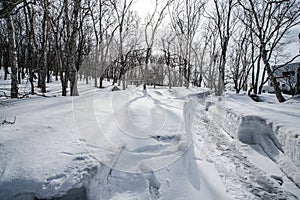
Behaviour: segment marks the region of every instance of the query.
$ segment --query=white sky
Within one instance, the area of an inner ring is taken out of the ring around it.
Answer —
[[[133,9],[137,11],[140,16],[142,20],[147,16],[147,14],[152,12],[154,8],[154,6],[155,0],[135,0],[133,6],[132,4]]]

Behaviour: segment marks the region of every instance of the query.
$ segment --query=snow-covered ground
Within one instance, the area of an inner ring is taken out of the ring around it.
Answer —
[[[80,97],[60,97],[59,92],[59,82],[49,83],[47,97],[35,96],[14,100],[0,97],[0,123],[4,121],[13,122],[16,117],[15,124],[0,124],[0,199],[89,199],[93,200],[104,199],[252,199],[300,199],[300,162],[300,142],[299,131],[300,108],[299,98],[294,98],[283,104],[274,103],[274,95],[264,95],[265,102],[256,103],[244,95],[228,94],[221,98],[212,97],[207,90],[199,88],[150,88],[144,93],[141,87],[130,86],[127,90],[111,92],[111,85],[101,90],[79,81]],[[9,89],[9,81],[0,80],[1,90]]]
[[[300,139],[298,138],[300,127],[299,121],[300,117],[300,101],[299,96],[290,99],[285,103],[282,104],[276,103],[275,96],[270,94],[265,94],[261,97],[265,102],[255,102],[245,95],[228,94],[221,98],[208,100],[209,104],[215,104],[209,110],[209,116],[212,122],[218,127],[218,131],[222,139],[218,138],[217,142],[213,142],[212,148],[220,150],[224,156],[220,159],[220,164],[223,165],[225,160],[234,163],[236,178],[240,179],[238,187],[249,188],[244,191],[249,191],[257,197],[264,199],[299,199],[300,195],[299,190],[300,186],[299,182],[300,172]],[[233,189],[229,193],[238,194]],[[213,150],[211,154],[217,154]],[[228,139],[223,139],[225,135]],[[213,140],[216,137],[212,136]]]

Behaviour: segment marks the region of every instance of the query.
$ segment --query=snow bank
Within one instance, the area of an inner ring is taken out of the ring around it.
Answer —
[[[238,140],[243,143],[251,145],[259,145],[269,158],[278,164],[280,168],[288,177],[292,179],[297,186],[300,187],[300,142],[299,129],[297,123],[299,119],[298,114],[288,112],[286,114],[289,118],[288,122],[281,119],[286,117],[282,114],[288,110],[275,105],[276,104],[269,105],[262,103],[255,103],[246,96],[241,96],[233,97],[231,96],[216,100],[216,99],[208,101],[207,105],[211,105],[209,111],[212,121],[217,124],[233,138]],[[278,113],[281,113],[280,117],[277,117]]]

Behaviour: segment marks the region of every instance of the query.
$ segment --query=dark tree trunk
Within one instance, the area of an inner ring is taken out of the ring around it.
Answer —
[[[20,69],[19,67],[18,72],[18,83],[21,84],[22,82],[21,83],[22,77],[21,67]],[[20,66],[19,63],[18,66]]]
[[[10,52],[9,56],[11,61],[11,98],[18,98],[18,65],[16,47],[15,34],[14,25],[10,15],[9,14],[6,18],[8,35],[9,37],[9,48]]]
[[[47,71],[47,83],[50,83],[51,81],[51,73],[49,69]]]
[[[4,80],[7,80],[7,78],[10,73],[8,69],[9,67],[9,47],[5,49],[3,60],[4,70]]]
[[[48,18],[47,14],[48,10],[48,0],[44,0],[43,3],[44,8],[43,19],[42,27],[43,31],[42,40],[42,50],[41,54],[42,58],[42,63],[40,71],[40,79],[41,77],[40,83],[41,91],[42,93],[46,93],[46,80],[48,67],[47,64],[47,56],[48,30]]]
[[[279,102],[285,102],[286,100],[283,96],[280,88],[275,77],[274,76],[269,63],[267,59],[267,51],[266,51],[264,46],[262,46],[261,49],[262,57],[268,77],[272,84],[274,88],[274,91]]]
[[[67,45],[68,66],[70,71],[69,75],[70,87],[70,95],[73,96],[79,96],[79,93],[77,87],[78,70],[80,70],[76,67],[76,63],[77,51],[77,46],[78,32],[79,34],[78,27],[78,20],[80,9],[80,1],[76,0],[74,2],[74,4],[72,16],[72,21],[68,21],[67,24],[67,32],[70,33],[69,38]],[[67,11],[65,14],[68,15]],[[67,6],[69,5],[64,5]]]
[[[69,73],[65,72],[62,72],[61,70],[60,76],[62,88],[62,96],[67,96],[68,81],[68,77],[67,74]]]
[[[97,74],[97,70],[95,68],[95,70],[94,74],[95,72],[94,77],[94,87],[97,87],[98,83],[97,82],[97,77],[98,79]]]
[[[261,55],[258,59],[257,63],[257,67],[255,76],[254,80],[253,89],[254,94],[257,94],[258,92],[258,83],[260,72],[261,58],[262,60]],[[265,64],[265,61],[264,62]]]
[[[31,87],[31,95],[34,95],[35,93],[35,89],[34,82],[35,76],[34,69],[36,69],[37,63],[36,47],[34,43],[34,13],[27,4],[24,8],[25,20],[26,24],[26,36],[27,41],[25,61],[27,69],[27,71],[29,74],[29,80]]]
[[[1,47],[0,52],[0,69],[2,69],[3,61],[2,63],[3,57],[3,47],[1,44],[0,49]]]
[[[76,70],[74,70],[70,72],[70,78],[69,76],[70,84],[70,95],[73,96],[79,96],[79,93],[77,87],[77,81],[78,75]]]
[[[34,72],[32,72],[32,68],[30,66],[29,71],[30,77],[29,78],[31,86],[31,95],[34,95],[35,92],[34,87],[34,82],[33,84],[34,78]]]
[[[148,68],[151,55],[152,50],[151,48],[147,48],[145,62],[144,78],[143,79],[143,90],[146,90],[147,89],[148,77]]]
[[[263,73],[261,83],[259,87],[258,94],[261,94],[263,89],[263,85],[266,83],[265,79],[266,73],[266,69],[265,67]]]
[[[41,91],[42,93],[46,93],[46,74],[44,70],[45,69],[42,69],[40,75],[39,80],[40,78],[40,85]]]
[[[297,70],[297,81],[296,85],[295,92],[296,95],[300,94],[300,64]]]
[[[27,70],[26,66],[23,66],[21,71],[22,75],[21,73],[22,77],[22,79],[25,79],[25,75]],[[25,64],[25,61],[24,62]]]
[[[86,73],[84,77],[86,80],[86,84],[89,84],[89,78],[87,74]]]
[[[100,76],[99,83],[99,85],[100,83],[99,88],[103,88],[103,80],[104,80],[103,76]]]

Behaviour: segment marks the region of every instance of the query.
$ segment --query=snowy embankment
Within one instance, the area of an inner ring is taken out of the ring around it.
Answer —
[[[214,101],[208,101],[207,105],[215,104],[209,108],[209,110],[212,120],[217,122],[219,126],[233,138],[251,146],[255,149],[255,145],[258,145],[264,155],[269,157],[279,168],[285,175],[295,183],[296,187],[300,188],[300,125],[299,121],[300,117],[300,109],[296,109],[300,107],[300,102],[299,97],[290,100],[283,104],[260,102],[253,102],[250,98],[245,95],[229,95]],[[264,163],[257,167],[265,168],[265,171],[272,171],[266,163]]]

